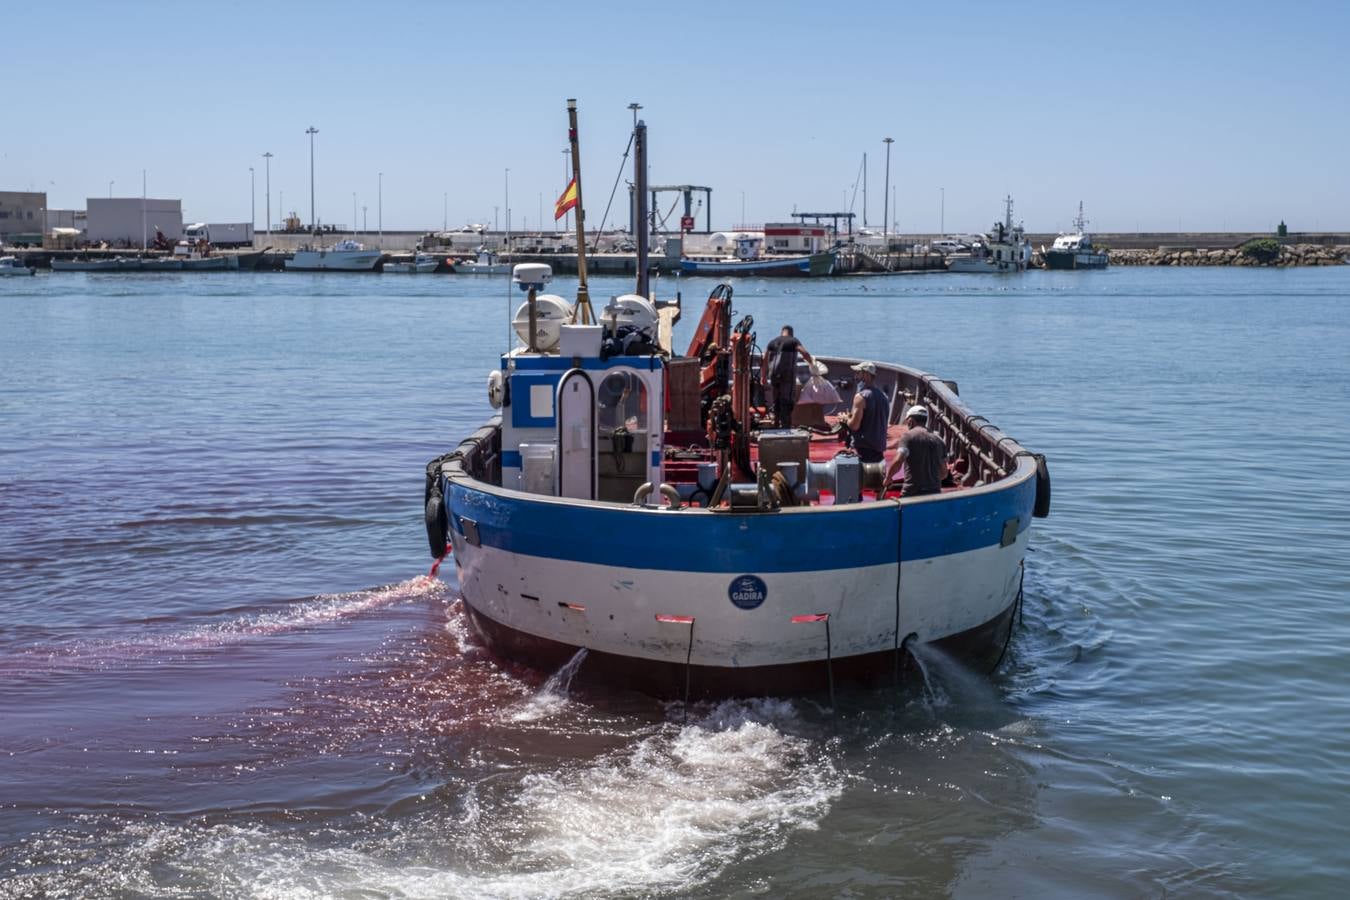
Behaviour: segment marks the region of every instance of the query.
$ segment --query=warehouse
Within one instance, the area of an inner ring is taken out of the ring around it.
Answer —
[[[47,202],[47,196],[45,192],[0,191],[0,243],[40,243],[43,230],[43,218]]]
[[[180,200],[146,198],[89,198],[87,202],[87,240],[92,243],[105,242],[115,246],[139,247],[153,242],[157,230],[173,241],[182,237],[183,220]]]

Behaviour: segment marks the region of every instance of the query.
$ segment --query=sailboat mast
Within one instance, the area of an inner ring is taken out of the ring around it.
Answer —
[[[646,205],[647,201],[647,130],[644,121],[638,121],[635,125],[634,148],[634,186],[636,209],[636,293],[644,298],[649,296],[649,275],[648,270],[649,234]]]
[[[580,162],[576,99],[570,97],[567,102],[569,118],[569,140],[574,181],[576,189],[576,203],[575,212],[578,271],[578,285],[576,298],[576,319],[581,324],[593,324],[595,320],[589,295],[587,281],[584,215],[584,205],[582,201],[581,166]]]

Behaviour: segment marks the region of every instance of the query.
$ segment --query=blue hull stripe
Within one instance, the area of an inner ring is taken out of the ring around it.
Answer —
[[[461,484],[450,484],[447,497],[455,529],[463,532],[457,521],[462,516],[475,522],[482,545],[531,556],[618,567],[741,574],[808,571],[893,564],[897,559],[898,515],[894,504],[867,504],[845,513],[709,514],[584,506],[538,501],[489,493]],[[902,560],[925,559],[999,545],[1006,520],[1019,517],[1018,532],[1029,528],[1035,495],[1035,476],[1002,490],[983,494],[952,494],[946,499],[905,507]]]

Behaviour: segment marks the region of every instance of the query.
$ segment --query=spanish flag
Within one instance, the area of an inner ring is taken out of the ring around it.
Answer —
[[[555,203],[555,221],[562,218],[570,210],[576,207],[578,198],[577,183],[574,177],[569,183],[565,190]]]

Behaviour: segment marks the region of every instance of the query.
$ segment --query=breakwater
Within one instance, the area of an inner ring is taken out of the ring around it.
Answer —
[[[1269,253],[1250,253],[1239,247],[1217,248],[1189,248],[1162,246],[1151,249],[1111,249],[1109,255],[1110,265],[1195,266],[1323,266],[1344,264],[1350,256],[1350,245],[1286,244],[1271,249]]]

